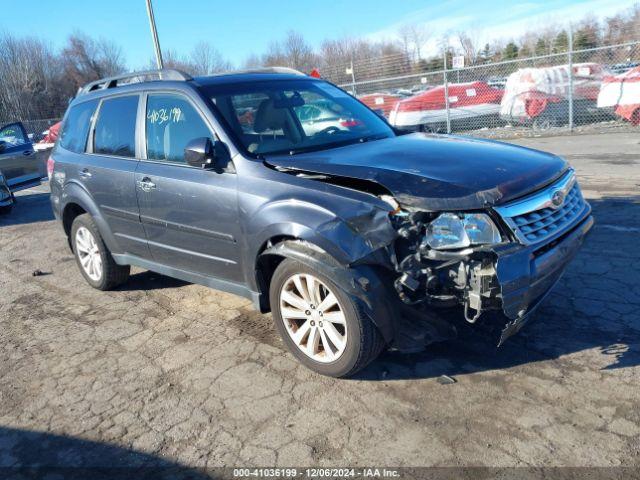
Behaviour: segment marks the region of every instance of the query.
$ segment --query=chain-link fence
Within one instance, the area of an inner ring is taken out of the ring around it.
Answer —
[[[530,40],[522,39],[491,50],[488,44],[482,52],[470,47],[459,51],[447,45],[442,56],[423,58],[417,49],[412,52],[405,47],[393,44],[386,50],[372,47],[350,50],[354,46],[347,43],[337,56],[319,53],[313,57],[323,77],[342,87],[388,118],[391,124],[401,129],[446,132],[473,131],[473,135],[506,136],[579,130],[608,131],[620,128],[640,128],[640,5],[634,11],[588,24],[578,24],[574,29],[556,29],[552,36],[544,32],[529,32]],[[63,107],[44,81],[42,89],[35,83],[29,97],[18,88],[9,88],[7,82],[1,83],[0,124],[22,121],[34,142],[40,141],[45,131],[60,119],[51,117],[63,114]],[[24,79],[14,76],[12,85],[20,85]],[[531,52],[546,53],[534,56]]]
[[[458,66],[465,60],[449,51],[442,58],[437,69],[428,71],[435,61],[408,61],[406,55],[395,55],[327,67],[322,73],[324,77],[355,95],[372,108],[385,115],[391,124],[403,129],[427,131],[454,132],[477,130],[490,130],[489,134],[502,131],[506,134],[517,130],[519,134],[566,131],[607,122],[617,126],[629,128],[640,125],[640,40],[613,45],[575,50],[569,46],[563,52],[497,62]],[[568,45],[573,45],[570,31]],[[460,68],[452,68],[452,62]]]

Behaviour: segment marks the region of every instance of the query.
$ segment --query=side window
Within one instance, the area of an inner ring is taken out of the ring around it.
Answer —
[[[196,109],[184,97],[170,94],[151,94],[147,96],[146,117],[146,137],[147,159],[171,162],[184,162],[184,149],[191,140],[201,137],[207,137],[213,139],[213,135]]]
[[[29,142],[28,138],[26,136],[23,128],[20,123],[13,123],[15,124],[4,125],[0,130],[0,141],[7,144],[7,148],[19,146]]]
[[[98,101],[94,100],[78,104],[72,107],[69,111],[60,133],[59,142],[64,149],[79,153],[83,153],[86,148],[88,133],[90,128],[92,117],[96,109]]]
[[[99,110],[98,117],[94,132],[94,153],[135,158],[135,127],[139,96],[134,96],[126,96],[107,99],[103,101]]]

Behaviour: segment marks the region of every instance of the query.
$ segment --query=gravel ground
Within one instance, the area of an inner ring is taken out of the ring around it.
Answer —
[[[593,206],[597,224],[578,257],[540,309],[536,320],[499,350],[475,337],[432,346],[426,353],[407,355],[386,353],[354,380],[333,380],[316,375],[297,364],[276,336],[270,315],[257,314],[246,299],[136,269],[128,283],[116,292],[98,292],[84,283],[48,203],[48,185],[20,193],[13,214],[0,220],[0,466],[174,465],[185,469],[216,466],[316,465],[461,466],[640,466],[640,193],[640,137],[635,133],[606,134],[518,140],[523,144],[563,154],[575,165],[585,194]],[[444,386],[436,380],[445,373],[458,381]],[[31,276],[37,268],[45,275]]]

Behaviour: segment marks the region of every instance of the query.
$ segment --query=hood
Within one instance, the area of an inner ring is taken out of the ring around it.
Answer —
[[[548,184],[563,174],[568,168],[567,162],[555,155],[527,148],[494,141],[474,139],[463,137],[417,133],[327,150],[293,155],[280,155],[266,156],[265,161],[272,166],[289,169],[376,182],[386,188],[402,206],[428,210],[464,210],[477,209],[500,204],[527,194]]]

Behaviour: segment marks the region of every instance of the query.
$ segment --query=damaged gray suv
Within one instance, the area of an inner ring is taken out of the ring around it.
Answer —
[[[501,321],[499,343],[520,329],[559,278],[594,223],[568,162],[554,155],[492,141],[396,131],[370,109],[332,84],[282,68],[195,78],[174,70],[159,70],[100,80],[81,89],[66,113],[60,138],[48,162],[53,210],[62,225],[83,276],[92,287],[107,291],[127,281],[131,265],[250,298],[261,312],[272,311],[274,323],[287,347],[303,364],[321,374],[339,377],[355,374],[386,348],[414,352],[433,342],[453,338],[460,326]],[[317,121],[313,109],[333,113]]]

